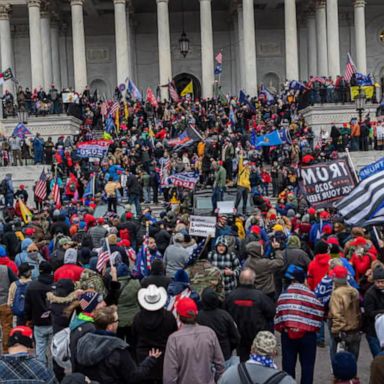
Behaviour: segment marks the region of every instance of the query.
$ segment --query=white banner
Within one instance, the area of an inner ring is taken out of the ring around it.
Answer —
[[[191,216],[190,219],[190,223],[189,234],[192,236],[209,237],[207,236],[215,237],[216,227],[216,217],[198,216]]]

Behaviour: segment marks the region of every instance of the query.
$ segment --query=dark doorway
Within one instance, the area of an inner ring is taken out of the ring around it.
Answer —
[[[183,89],[189,84],[192,79],[193,83],[193,87],[194,91],[193,97],[196,98],[200,98],[201,96],[201,86],[200,82],[194,75],[186,73],[181,73],[174,77],[174,83],[175,83],[178,94],[180,94]]]

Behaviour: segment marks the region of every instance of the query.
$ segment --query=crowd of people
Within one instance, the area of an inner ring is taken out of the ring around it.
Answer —
[[[384,274],[382,233],[359,227],[348,227],[334,208],[314,209],[300,190],[298,166],[337,159],[339,146],[347,145],[342,134],[315,138],[310,128],[300,115],[297,94],[288,87],[273,103],[262,91],[258,98],[241,100],[235,97],[200,100],[184,98],[177,102],[142,102],[116,92],[114,101],[102,102],[83,96],[81,103],[83,123],[79,136],[45,141],[38,136],[32,140],[34,163],[49,163],[51,169],[46,178],[37,181],[32,198],[21,184],[17,189],[10,174],[0,183],[0,193],[6,198],[0,234],[0,314],[3,353],[0,357],[0,382],[86,383],[222,383],[295,383],[297,357],[301,365],[300,384],[315,383],[316,349],[329,346],[330,383],[359,383],[357,368],[361,340],[364,333],[372,355],[370,378],[372,384],[382,383],[384,375]],[[214,233],[207,237],[194,236],[190,229],[194,192],[201,187],[211,192],[213,209],[205,215],[217,217]],[[78,151],[78,144],[101,139],[109,142],[106,153],[98,158],[83,158]],[[276,146],[257,146],[259,138],[276,131],[288,133],[288,139]],[[216,206],[232,189],[236,194],[233,213],[225,215]],[[196,181],[178,184],[168,180],[181,174]],[[352,140],[355,149],[365,146],[365,139]],[[11,146],[11,160],[18,162],[18,149]],[[21,207],[26,205],[32,210],[29,217]],[[108,206],[101,215],[96,213],[102,205]],[[9,143],[25,140],[14,136]],[[367,118],[359,127],[371,124]]]

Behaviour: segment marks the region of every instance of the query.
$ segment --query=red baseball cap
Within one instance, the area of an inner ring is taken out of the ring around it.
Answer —
[[[308,210],[308,214],[311,215],[315,215],[316,214],[316,210],[312,207],[311,206]]]
[[[97,219],[97,224],[101,225],[105,224],[105,221],[103,217],[101,217]]]
[[[261,232],[261,228],[257,225],[253,225],[251,228],[251,232],[257,235],[260,235]]]
[[[337,281],[344,280],[346,279],[348,275],[348,271],[346,267],[338,265],[334,267],[329,274],[333,279]]]
[[[365,246],[367,243],[367,241],[364,237],[360,236],[359,236],[355,238],[356,239],[351,242],[352,247],[353,246]]]
[[[18,326],[16,327],[15,327],[10,331],[8,345],[10,347],[16,344],[20,344],[25,346],[28,348],[33,348],[33,333],[31,328],[26,326]]]
[[[192,318],[198,314],[198,311],[196,303],[191,299],[187,297],[184,297],[177,302],[176,306],[176,310],[179,316],[186,318]]]

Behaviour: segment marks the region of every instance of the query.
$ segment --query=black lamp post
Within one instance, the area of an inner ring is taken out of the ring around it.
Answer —
[[[189,52],[190,42],[190,41],[187,37],[186,33],[183,31],[179,40],[179,46],[180,52],[183,56],[185,58]]]
[[[356,105],[356,109],[358,113],[359,117],[359,123],[363,122],[362,121],[362,115],[365,110],[366,104],[366,95],[362,87],[360,85],[359,87],[359,93],[355,100]]]

